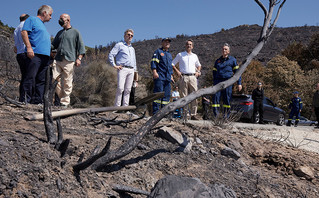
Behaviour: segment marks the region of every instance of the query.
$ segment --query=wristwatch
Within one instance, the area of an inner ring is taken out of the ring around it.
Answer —
[[[79,57],[78,59],[81,61],[82,58]]]

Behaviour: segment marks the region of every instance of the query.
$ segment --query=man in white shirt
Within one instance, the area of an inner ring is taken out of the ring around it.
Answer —
[[[195,91],[197,91],[197,78],[201,75],[200,71],[201,69],[201,65],[199,61],[198,57],[196,54],[192,53],[193,47],[193,41],[191,40],[187,40],[186,43],[186,51],[179,53],[175,58],[172,63],[173,67],[173,69],[177,74],[180,78],[179,87],[180,85],[180,91],[181,97],[184,97],[191,93]],[[197,112],[197,101],[195,100],[190,103],[190,107],[191,119],[196,120],[198,119],[195,116]],[[175,67],[178,62],[179,64],[179,70]]]

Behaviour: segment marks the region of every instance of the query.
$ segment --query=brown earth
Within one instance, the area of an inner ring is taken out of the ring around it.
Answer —
[[[207,185],[222,184],[234,190],[238,197],[319,197],[318,173],[319,158],[318,154],[254,138],[247,133],[231,127],[224,129],[217,127],[200,127],[178,121],[165,120],[160,122],[157,126],[168,126],[184,134],[193,140],[193,147],[189,153],[179,152],[179,146],[171,143],[157,136],[155,129],[146,135],[137,148],[128,155],[106,166],[104,172],[99,172],[89,169],[80,172],[81,183],[78,182],[72,171],[72,166],[76,164],[81,154],[84,153],[84,160],[88,157],[96,146],[104,147],[108,138],[112,136],[111,150],[117,148],[129,138],[145,123],[145,119],[130,124],[126,127],[116,126],[107,127],[103,125],[93,126],[89,115],[79,115],[63,119],[62,123],[64,139],[70,139],[70,143],[63,158],[53,146],[46,143],[46,139],[43,121],[26,121],[23,116],[41,112],[41,107],[30,105],[20,109],[1,100],[0,111],[1,122],[0,131],[0,197],[140,197],[146,197],[141,195],[119,194],[111,189],[114,184],[121,184],[148,191],[155,185],[156,181],[167,175],[174,175],[194,177],[198,178]],[[237,160],[221,155],[221,150],[226,147],[233,149],[240,153],[241,157]],[[129,119],[128,114],[103,113],[96,115],[108,118]],[[307,175],[300,178],[298,168],[306,169]],[[202,141],[196,141],[196,137]]]

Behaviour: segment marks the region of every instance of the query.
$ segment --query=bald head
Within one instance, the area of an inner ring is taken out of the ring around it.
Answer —
[[[70,17],[69,15],[64,13],[65,14],[60,15],[59,22],[60,25],[65,29],[67,29],[71,27],[70,22]]]

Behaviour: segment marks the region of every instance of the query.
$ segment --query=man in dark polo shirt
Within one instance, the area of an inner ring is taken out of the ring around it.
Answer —
[[[81,63],[82,59],[85,54],[85,48],[80,32],[76,29],[71,26],[70,21],[70,16],[67,14],[62,14],[59,19],[59,23],[63,29],[58,32],[54,39],[52,43],[52,48],[57,49],[57,53],[55,57],[55,60],[53,64],[53,80],[56,80],[61,73],[61,77],[59,80],[56,90],[56,92],[60,99],[61,106],[67,108],[70,103],[70,97],[72,90],[73,84],[72,86],[74,71],[74,65],[78,67]]]

